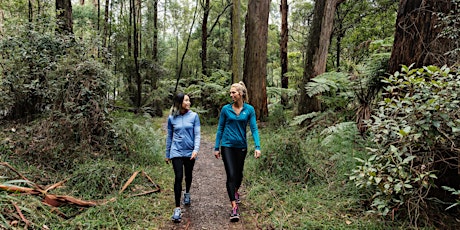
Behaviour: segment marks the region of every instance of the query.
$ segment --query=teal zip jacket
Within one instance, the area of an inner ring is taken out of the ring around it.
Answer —
[[[167,127],[166,150],[166,158],[170,159],[177,157],[191,157],[193,151],[199,152],[200,144],[200,128],[200,121],[197,113],[193,112],[190,109],[188,112],[182,115],[173,116],[169,114]]]
[[[247,137],[246,132],[247,124],[249,123],[250,128],[255,145],[255,150],[260,150],[260,142],[258,130],[256,120],[256,114],[253,106],[246,103],[244,103],[241,111],[239,115],[236,114],[232,108],[232,104],[228,104],[223,107],[220,114],[216,136],[215,145],[215,151],[218,151],[220,146],[226,147],[243,148],[247,148]]]

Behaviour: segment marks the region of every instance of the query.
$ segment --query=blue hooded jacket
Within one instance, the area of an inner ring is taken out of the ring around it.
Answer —
[[[177,157],[191,157],[192,152],[199,152],[200,144],[200,122],[198,114],[190,110],[184,114],[178,115],[177,116],[169,115],[168,120],[167,128],[166,149],[166,158],[170,159]]]

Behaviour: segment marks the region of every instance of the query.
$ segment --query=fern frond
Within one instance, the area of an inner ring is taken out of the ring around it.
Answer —
[[[341,122],[343,123],[339,123],[333,126],[328,127],[321,132],[320,135],[330,135],[330,134],[342,132],[342,131],[347,130],[351,127],[353,127],[357,124],[354,122]]]
[[[319,114],[321,114],[318,112],[311,112],[313,113],[304,114],[294,117],[292,121],[290,122],[290,126],[294,126],[302,124],[305,120],[310,119],[315,117]]]
[[[331,91],[332,90],[337,90],[335,91],[342,90],[348,88],[348,85],[350,82],[348,78],[348,74],[340,72],[326,72],[312,79],[311,80],[311,81],[307,83],[306,88],[307,94],[311,97],[315,95]]]

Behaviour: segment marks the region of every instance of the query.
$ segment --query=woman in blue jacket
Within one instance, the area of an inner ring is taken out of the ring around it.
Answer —
[[[175,222],[181,222],[181,216],[180,199],[181,197],[183,176],[185,171],[185,187],[184,199],[183,201],[185,205],[190,205],[191,200],[190,195],[190,189],[192,181],[192,173],[195,162],[200,146],[200,121],[197,113],[190,110],[191,104],[189,96],[179,92],[174,99],[174,104],[168,117],[166,146],[166,163],[172,162],[175,176],[174,189],[176,207],[173,213],[172,220]]]
[[[248,122],[255,145],[255,150],[254,154],[255,158],[259,158],[261,154],[260,147],[260,142],[256,120],[256,114],[253,106],[246,103],[248,99],[247,90],[243,81],[232,85],[230,89],[230,93],[233,103],[225,105],[221,110],[217,129],[214,154],[217,159],[222,155],[227,177],[226,186],[229,198],[232,206],[232,210],[229,218],[233,222],[239,221],[238,207],[239,199],[238,189],[240,188],[243,177],[244,162],[247,154],[247,144],[246,129]]]

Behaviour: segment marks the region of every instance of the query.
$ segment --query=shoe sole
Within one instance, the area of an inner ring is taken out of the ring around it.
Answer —
[[[240,218],[238,217],[240,216],[233,216],[235,217],[230,217],[230,221],[233,222],[238,222]]]
[[[171,220],[175,223],[180,223],[181,221],[181,219],[173,219]]]

